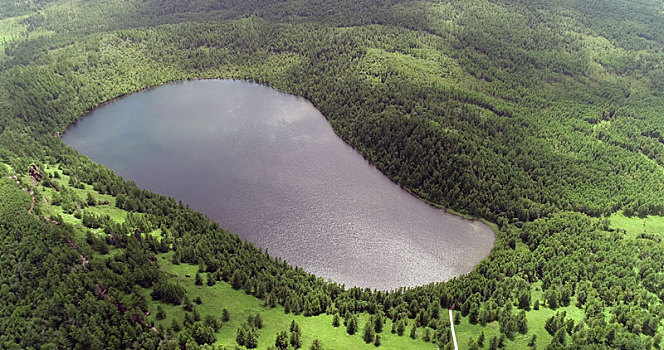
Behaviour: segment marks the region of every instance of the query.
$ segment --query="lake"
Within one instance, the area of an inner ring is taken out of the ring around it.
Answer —
[[[143,188],[179,199],[241,237],[307,271],[342,284],[386,290],[447,280],[468,272],[490,252],[494,242],[494,233],[485,224],[449,214],[418,199],[390,180],[335,134],[325,117],[306,99],[280,92],[269,87],[249,82],[225,80],[200,80],[169,84],[114,100],[93,111],[69,127],[63,137],[64,142]]]

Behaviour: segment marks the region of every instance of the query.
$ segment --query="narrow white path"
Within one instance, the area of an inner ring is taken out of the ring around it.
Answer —
[[[453,315],[453,313],[452,309],[448,309],[449,313],[451,328],[452,335],[453,339],[454,347],[455,350],[458,350],[458,345],[456,336],[455,331]]]

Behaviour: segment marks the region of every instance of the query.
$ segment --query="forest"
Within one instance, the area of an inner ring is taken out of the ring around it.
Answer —
[[[664,14],[661,2],[646,0],[494,0],[431,1],[427,0],[25,0],[0,3],[0,349],[206,348],[453,348],[447,309],[452,308],[461,348],[575,348],[658,349],[664,332],[664,249],[660,224],[664,219],[664,124],[659,117],[664,109]],[[308,98],[328,119],[335,132],[387,176],[422,199],[496,225],[496,244],[489,256],[470,273],[448,281],[385,292],[338,285],[275,258],[177,200],[141,189],[65,145],[59,138],[70,123],[106,101],[167,82],[202,78],[245,79]]]

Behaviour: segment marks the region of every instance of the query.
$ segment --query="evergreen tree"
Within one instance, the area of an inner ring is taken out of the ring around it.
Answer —
[[[215,332],[218,332],[221,326],[221,322],[218,321],[214,316],[210,315],[206,315],[204,319],[204,324],[209,327],[213,328]]]
[[[215,339],[214,329],[210,327],[205,325],[201,322],[195,322],[191,329],[192,336],[199,345],[206,344],[210,344],[214,343]],[[247,340],[246,336],[244,341],[246,347],[251,348],[247,344]]]
[[[300,332],[299,325],[294,321],[296,320],[292,320],[292,321],[290,325],[290,332]]]
[[[518,330],[518,332],[522,334],[526,334],[528,331],[528,327],[527,323],[526,312],[522,310],[518,313],[516,321]]]
[[[375,347],[379,347],[381,344],[381,336],[380,334],[376,334],[375,337],[374,341],[374,345]]]
[[[347,333],[350,335],[352,335],[356,333],[358,329],[358,321],[356,316],[352,316],[349,321],[347,327]]]
[[[245,341],[246,331],[244,325],[242,325],[236,329],[236,341],[238,345],[243,346],[245,345]]]
[[[188,297],[188,296],[185,295],[184,298],[184,304],[183,309],[190,312],[192,311],[194,307],[192,303]]]
[[[318,339],[314,339],[311,346],[310,345],[310,350],[323,350],[323,348],[322,344]]]
[[[484,331],[482,331],[478,337],[477,343],[479,347],[483,347],[484,346],[485,336]]]
[[[375,335],[374,324],[370,321],[372,320],[368,320],[365,325],[364,328],[364,334],[363,338],[365,342],[366,343],[370,343],[374,341]]]
[[[193,321],[190,313],[186,312],[185,311],[183,323],[186,326],[193,324]]]
[[[373,317],[374,325],[374,329],[376,333],[382,333],[383,330],[384,322],[382,315],[379,313]]]
[[[410,337],[413,339],[417,339],[417,326],[418,325],[414,324],[413,325],[410,332]]]
[[[278,333],[276,338],[275,341],[275,347],[280,350],[287,350],[289,345],[289,341],[287,332],[283,331],[279,333]]]
[[[524,310],[530,310],[530,306],[531,298],[530,291],[529,289],[527,290],[521,290],[518,297],[518,307]]]
[[[174,332],[178,332],[182,329],[181,328],[179,324],[176,319],[173,319],[172,323],[171,324],[171,330]]]
[[[340,326],[340,322],[339,317],[337,313],[335,313],[333,317],[332,327],[338,327]]]
[[[155,316],[157,320],[162,320],[166,318],[166,314],[164,309],[163,309],[160,304],[157,308],[157,311]]]
[[[244,346],[249,349],[252,349],[257,347],[257,335],[254,329],[250,327],[247,327],[244,340]]]
[[[494,336],[490,339],[489,346],[489,350],[498,350],[498,346],[499,342],[497,337],[495,336]]]
[[[403,336],[403,335],[405,331],[405,326],[404,321],[400,319],[398,322],[397,327],[397,331],[396,331],[399,336]]]
[[[474,339],[470,338],[469,342],[468,343],[468,350],[478,350],[479,348],[478,344],[476,343]]]
[[[469,321],[471,324],[475,324],[478,322],[479,318],[479,307],[477,304],[473,303],[470,307],[469,314],[468,313]]]
[[[301,344],[300,333],[298,332],[291,332],[290,337],[290,343],[293,348],[298,349],[301,347],[302,343]]]
[[[87,195],[86,200],[87,205],[90,206],[96,206],[97,204],[97,202],[93,196],[88,191]]]

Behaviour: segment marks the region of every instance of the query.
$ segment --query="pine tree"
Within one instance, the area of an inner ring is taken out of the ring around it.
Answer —
[[[195,276],[195,285],[200,286],[202,285],[202,280],[201,275],[197,272]]]
[[[288,337],[287,332],[283,331],[279,333],[278,333],[276,338],[275,341],[275,347],[280,350],[287,350],[289,345],[288,342]]]
[[[185,326],[190,325],[193,323],[193,319],[192,321],[191,316],[189,312],[185,313],[183,323]]]
[[[470,338],[468,345],[468,350],[478,350],[479,348],[479,347],[475,341],[474,339]]]
[[[212,328],[216,332],[218,332],[221,326],[220,322],[213,316],[211,315],[206,315],[204,319],[204,325],[205,325]]]
[[[94,197],[88,192],[87,195],[86,202],[88,206],[96,206],[97,203]]]
[[[373,319],[374,323],[374,329],[376,333],[382,333],[384,324],[382,315],[379,313],[375,315]]]
[[[350,335],[352,335],[356,333],[358,329],[357,319],[356,316],[352,316],[348,323],[347,328],[347,333]]]
[[[340,326],[340,322],[338,314],[335,313],[333,318],[333,322],[332,323],[333,327],[338,327]]]
[[[182,329],[181,328],[179,324],[176,319],[173,319],[171,326],[172,331],[174,332],[178,332]]]
[[[193,305],[188,297],[188,296],[185,295],[184,300],[184,307],[183,305],[184,310],[188,311],[192,311],[194,306]]]
[[[364,335],[363,340],[364,338],[365,343],[370,343],[374,340],[375,336],[374,324],[369,320],[368,320],[365,325],[364,330]]]
[[[413,339],[417,339],[417,326],[418,325],[414,324],[413,325],[410,332],[410,337]]]
[[[397,334],[402,337],[405,331],[405,326],[404,321],[400,319],[398,322],[397,329]]]
[[[254,318],[254,324],[256,328],[261,329],[263,328],[263,322],[261,317],[260,314],[257,313],[255,317]]]
[[[244,325],[243,325],[239,327],[236,332],[236,341],[238,345],[243,346],[245,345],[245,330]]]
[[[430,342],[431,340],[431,336],[430,329],[428,328],[426,328],[425,331],[423,338],[424,341],[426,342]]]
[[[157,320],[162,320],[166,318],[166,314],[163,308],[162,308],[160,304],[157,308],[156,317]]]
[[[525,311],[522,310],[517,316],[517,321],[516,319],[517,324],[518,332],[522,334],[526,334],[528,332],[528,328],[526,315]]]
[[[299,325],[294,321],[296,320],[292,320],[291,324],[290,325],[290,332],[300,332],[299,329]]]
[[[379,347],[381,344],[381,338],[380,334],[376,334],[375,336],[374,345],[375,347]]]
[[[310,348],[310,350],[323,350],[323,347],[321,343],[318,339],[314,339]]]
[[[489,350],[498,350],[498,338],[495,336],[493,336],[490,340],[489,346]]]
[[[222,312],[222,321],[224,322],[228,322],[230,319],[230,314],[229,312],[225,307]]]
[[[299,331],[295,332],[291,332],[290,339],[290,343],[293,348],[297,349],[301,348],[302,343],[301,342],[300,335]]]
[[[246,332],[245,330],[244,346],[249,349],[252,349],[257,347],[257,336],[253,328],[249,327],[248,326]]]

